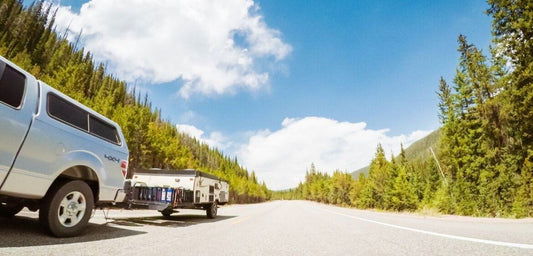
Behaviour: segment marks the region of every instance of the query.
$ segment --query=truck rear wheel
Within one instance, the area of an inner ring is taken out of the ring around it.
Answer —
[[[49,191],[43,200],[41,208],[39,212],[39,219],[44,228],[53,235],[57,237],[68,237],[75,236],[81,233],[86,226],[91,215],[94,203],[92,190],[85,182],[78,180],[60,183]]]
[[[15,215],[21,211],[23,207],[23,205],[17,204],[7,204],[0,203],[0,216],[3,217],[11,217]]]
[[[209,205],[208,206],[206,209],[206,214],[208,218],[212,219],[216,217],[217,215],[217,202],[215,201]]]

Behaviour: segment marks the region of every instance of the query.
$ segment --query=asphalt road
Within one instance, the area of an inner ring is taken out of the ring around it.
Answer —
[[[110,210],[108,216],[112,219],[106,220],[102,211],[97,211],[84,235],[79,237],[60,239],[50,237],[43,233],[38,224],[37,213],[25,211],[10,219],[0,219],[0,255],[329,255],[533,255],[533,219],[514,220],[444,216],[431,217],[412,214],[384,213],[343,208],[302,201],[276,201],[263,204],[222,206],[219,210],[219,218],[212,220],[205,218],[205,212],[196,210],[185,210],[165,220],[157,211],[139,210]]]

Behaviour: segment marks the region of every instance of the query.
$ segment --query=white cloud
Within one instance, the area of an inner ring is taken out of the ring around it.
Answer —
[[[223,135],[222,133],[218,132],[211,132],[208,136],[204,136],[205,132],[192,125],[183,124],[179,124],[175,126],[179,132],[187,134],[192,137],[193,137],[202,142],[207,144],[211,147],[216,148],[223,150],[227,149],[231,144],[228,138]]]
[[[331,172],[337,169],[350,172],[368,165],[375,153],[376,145],[380,142],[389,156],[391,151],[396,155],[400,150],[400,142],[407,146],[426,135],[431,131],[415,131],[408,135],[392,136],[387,135],[388,129],[374,130],[366,128],[366,123],[362,122],[357,123],[343,122],[320,117],[308,117],[300,119],[288,118],[283,120],[281,129],[272,132],[267,130],[260,131],[250,137],[249,141],[241,146],[237,153],[240,160],[250,171],[255,170],[259,178],[265,180],[270,189],[282,189],[294,187],[304,178],[306,169],[313,161],[320,170]]]
[[[204,133],[205,132],[201,130],[195,127],[195,126],[183,124],[179,124],[175,126],[179,132],[187,134],[192,137],[194,137],[198,139],[200,139]]]
[[[285,58],[291,51],[291,46],[283,42],[279,31],[268,27],[261,15],[257,13],[260,7],[251,0],[200,0],[196,1],[184,0],[162,0],[158,1],[140,0],[127,1],[111,0],[91,0],[82,5],[79,13],[73,12],[69,6],[60,6],[56,19],[57,29],[61,32],[69,29],[69,39],[74,40],[79,32],[83,31],[82,41],[86,49],[91,51],[97,60],[106,62],[112,70],[121,78],[131,81],[139,80],[152,83],[162,83],[180,79],[185,83],[178,92],[184,99],[196,93],[215,95],[233,92],[239,88],[256,90],[267,85],[269,78],[268,70],[258,70],[256,62],[279,61]],[[244,38],[242,43],[234,37]]]
[[[299,181],[303,181],[306,169],[313,163],[322,171],[332,172],[337,169],[350,172],[365,166],[369,164],[375,153],[377,144],[381,143],[388,157],[392,154],[398,155],[401,142],[406,147],[430,133],[431,131],[418,130],[406,135],[388,136],[389,129],[374,130],[366,128],[366,123],[362,122],[357,123],[343,122],[321,117],[306,117],[301,119],[293,118],[286,118],[282,121],[280,130],[272,131],[267,129],[237,134],[231,138],[225,136],[219,132],[212,132],[208,134],[202,130],[192,125],[182,124],[176,125],[179,132],[185,133],[213,147],[221,149],[237,156],[241,164],[250,171],[255,171],[260,180],[264,180],[271,189],[282,189],[296,187]]]

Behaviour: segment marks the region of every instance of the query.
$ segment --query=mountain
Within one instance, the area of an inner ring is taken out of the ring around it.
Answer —
[[[437,153],[440,147],[440,142],[441,130],[439,129],[434,131],[425,137],[415,142],[405,149],[406,157],[410,161],[424,159],[431,157],[431,153],[429,149],[431,147]]]
[[[370,166],[366,166],[364,167],[359,169],[349,174],[353,177],[351,178],[357,179],[361,173],[366,174],[364,175],[368,175],[370,168]]]
[[[432,132],[425,137],[415,142],[405,149],[406,158],[411,161],[415,160],[426,159],[427,157],[431,157],[431,153],[429,149],[431,147],[436,152],[438,151],[440,142],[441,130],[439,129]],[[370,166],[366,166],[350,173],[353,178],[357,179],[361,172],[362,174],[368,175]]]

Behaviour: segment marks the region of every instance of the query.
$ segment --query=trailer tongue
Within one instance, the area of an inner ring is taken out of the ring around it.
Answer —
[[[206,210],[206,214],[208,218],[216,218],[218,205],[223,205],[228,202],[229,190],[229,185],[227,181],[223,180],[216,176],[199,171],[190,169],[181,170],[143,169],[134,169],[133,179],[126,181],[125,190],[128,196],[128,204],[133,208],[146,208],[160,211],[163,215],[168,217],[177,209],[201,209]]]

